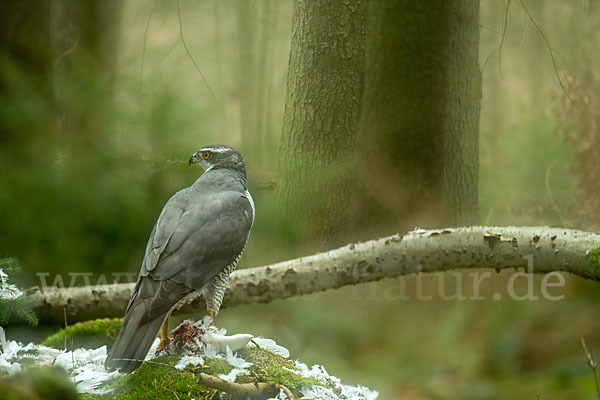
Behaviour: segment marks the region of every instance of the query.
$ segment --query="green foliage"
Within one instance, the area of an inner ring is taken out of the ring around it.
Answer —
[[[22,297],[14,300],[0,300],[0,325],[8,324],[11,319],[14,318],[24,321],[31,326],[37,326],[39,321],[33,310],[31,308],[29,304],[29,299],[25,297]]]
[[[12,318],[21,319],[31,326],[37,326],[38,322],[38,318],[30,307],[28,298],[23,296],[14,298],[4,297],[0,293],[0,325],[7,325]],[[4,275],[1,277],[0,290],[5,291],[11,291],[16,290],[16,287],[8,283],[8,274],[14,275],[21,272],[21,266],[16,258],[2,258],[0,261],[0,270]]]
[[[600,280],[600,248],[592,250],[586,255],[586,259],[591,267],[594,273],[597,280]]]
[[[65,372],[62,368],[54,367],[48,368],[30,368],[24,371],[0,380],[0,399],[5,400],[76,400],[78,397],[74,384],[70,381]]]
[[[7,257],[9,258],[1,258],[0,261],[0,267],[4,272],[8,274],[21,272],[21,266],[17,258]]]
[[[43,345],[56,348],[63,349],[66,343],[68,349],[75,348],[97,348],[105,345],[110,349],[122,325],[123,318],[106,318],[104,319],[99,319],[78,323],[69,326],[65,329],[62,329],[44,340]]]

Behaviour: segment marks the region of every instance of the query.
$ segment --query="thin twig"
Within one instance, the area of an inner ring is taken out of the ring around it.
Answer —
[[[560,76],[558,67],[555,56],[555,52],[562,60],[562,57],[559,52],[554,49],[550,44],[543,31],[531,14],[529,10],[525,4],[524,0],[519,0],[520,3],[524,11],[525,11],[534,27],[535,27],[548,50],[552,62],[555,75],[562,89],[569,100],[582,114],[586,114],[577,104],[572,98],[569,93],[564,84]]]
[[[501,39],[498,50],[499,57],[498,58],[498,64],[500,77],[503,78],[502,69],[501,70],[502,60],[502,50],[504,41],[506,36],[508,21],[508,16],[510,4],[511,0],[507,0],[507,5],[506,3],[504,18],[503,23],[503,27]]]
[[[180,400],[176,392],[173,390],[169,388],[167,388],[168,390],[172,392],[177,400]]]
[[[165,363],[150,360],[146,360],[127,358],[115,358],[112,360],[117,361],[133,361],[158,365],[170,367],[175,368],[175,366],[171,364]],[[182,370],[183,372],[187,372],[188,371]]]
[[[583,336],[580,340],[585,354],[587,363],[593,372],[596,391],[598,399],[600,399],[600,387],[597,374],[597,365],[591,353],[588,349],[585,342]]]
[[[211,95],[215,103],[215,104],[219,105],[218,104],[217,100],[213,92],[203,74],[194,58],[191,53],[185,41],[183,33],[183,28],[180,7],[180,2],[181,1],[177,0],[177,7],[179,23],[179,28],[180,38],[186,52],[188,56],[194,65],[196,69],[200,75],[204,83]]]
[[[142,90],[143,78],[144,65],[146,49],[147,37],[149,29],[150,24],[156,7],[156,2],[155,0],[150,14],[146,24],[144,35],[143,47],[141,60],[140,73],[140,91]]]
[[[64,346],[65,352],[67,349],[67,320],[66,311],[66,307],[63,307],[64,324],[65,328],[64,341]]]
[[[182,39],[178,37],[177,39],[171,46],[163,55],[159,61],[152,67],[148,74],[150,75],[154,73],[154,72],[161,64],[166,58],[175,48],[179,43]]]
[[[498,48],[495,49],[486,59],[483,64],[481,68],[480,74],[482,75],[488,63],[495,54],[499,53],[499,67],[500,75],[502,78],[501,61],[501,53],[507,29],[507,22],[510,0],[507,1],[503,23],[502,32],[495,32],[501,35],[501,40]]]

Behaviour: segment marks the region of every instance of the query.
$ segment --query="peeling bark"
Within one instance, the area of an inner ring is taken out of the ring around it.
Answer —
[[[600,257],[594,257],[600,247],[600,234],[559,228],[541,227],[468,227],[414,232],[352,244],[330,251],[266,266],[236,271],[232,274],[222,307],[229,307],[241,304],[262,303],[352,285],[411,274],[440,272],[459,269],[492,268],[496,269],[517,268],[527,268],[527,261],[524,257],[533,256],[533,273],[545,273],[556,271],[567,272],[586,279],[600,281]],[[64,322],[63,307],[69,322],[74,322],[103,317],[115,317],[123,315],[134,284],[113,284],[64,289],[48,289],[30,295],[32,307],[42,322],[60,324]],[[198,298],[175,313],[188,314],[205,310],[203,298]]]

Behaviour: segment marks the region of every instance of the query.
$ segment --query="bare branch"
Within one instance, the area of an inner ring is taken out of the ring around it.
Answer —
[[[180,6],[180,0],[177,0],[177,8],[179,23],[179,35],[184,48],[188,56],[192,62],[196,70],[198,71],[214,102],[218,105],[218,103],[214,93],[213,92],[200,68],[195,59],[192,55],[190,51],[184,38],[182,20]]]
[[[141,59],[140,72],[140,83],[139,87],[140,91],[142,90],[143,82],[144,65],[146,50],[147,37],[151,21],[155,11],[156,5],[156,0],[155,0],[151,11],[146,24],[144,34],[143,46]]]
[[[277,299],[283,299],[361,283],[376,281],[386,278],[418,273],[428,273],[461,269],[489,268],[498,269],[527,268],[526,256],[533,256],[533,273],[560,271],[570,273],[586,279],[600,280],[600,267],[588,261],[588,252],[600,248],[600,234],[560,228],[540,227],[467,227],[415,232],[348,245],[338,249],[272,265],[236,271],[230,278],[229,287],[224,299],[223,307],[254,303],[267,303]],[[41,322],[59,324],[63,319],[63,306],[67,311],[69,321],[74,322],[97,318],[123,316],[134,284],[114,284],[64,289],[51,288],[30,295],[31,305]],[[202,297],[176,311],[179,315],[203,311],[205,307]]]
[[[583,114],[585,113],[574,100],[573,100],[564,84],[564,83],[560,76],[558,66],[555,57],[555,53],[562,59],[564,60],[558,51],[552,47],[546,36],[541,28],[533,17],[523,0],[519,0],[520,4],[527,15],[543,41],[548,50],[553,66],[554,72],[557,79],[563,91],[568,99],[575,107],[579,111]]]
[[[203,373],[198,374],[198,383],[203,386],[216,389],[219,391],[229,393],[236,399],[262,399],[274,397],[283,389],[290,400],[297,399],[288,388],[273,382],[239,383],[229,382],[214,376]]]

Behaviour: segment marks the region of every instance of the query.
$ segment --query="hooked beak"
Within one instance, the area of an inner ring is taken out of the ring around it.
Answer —
[[[198,152],[196,152],[189,158],[188,165],[191,166],[191,165],[197,163],[200,159],[200,155],[199,157]]]

